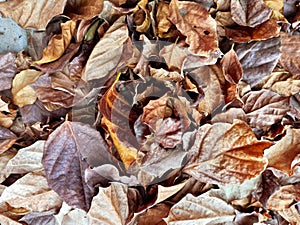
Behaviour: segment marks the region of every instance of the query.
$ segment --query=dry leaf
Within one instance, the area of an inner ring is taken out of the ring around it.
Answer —
[[[95,16],[99,14],[102,10],[103,8],[103,4],[104,0],[96,0],[92,1],[86,0],[68,0],[66,5],[64,13],[75,21],[81,19],[90,19]]]
[[[13,78],[17,72],[17,67],[15,63],[16,57],[16,55],[12,53],[7,53],[2,55],[0,55],[0,91],[6,90],[11,88],[11,82]],[[2,4],[4,3],[0,3],[0,5]]]
[[[248,43],[241,44],[237,44],[234,48],[241,64],[243,69],[243,76],[242,80],[244,81],[252,87],[254,87],[258,84],[263,80],[265,76],[271,74],[277,63],[280,55],[279,47],[280,45],[280,38],[272,38],[267,40],[261,41],[255,41]]]
[[[195,2],[182,1],[172,0],[169,5],[170,9],[170,15],[169,19],[177,28],[181,33],[187,37],[185,42],[189,45],[189,49],[192,53],[209,58],[212,56],[217,55],[217,57],[219,53],[216,29],[216,23],[214,19],[209,14],[205,7]]]
[[[10,219],[10,218],[0,214],[0,220],[3,225],[22,225],[22,224],[14,220]]]
[[[16,135],[8,129],[3,127],[0,127],[0,153],[2,153],[8,150],[16,141],[18,139]]]
[[[33,64],[43,64],[55,61],[61,57],[70,44],[74,34],[75,34],[76,28],[76,22],[71,20],[68,21],[64,23],[61,23],[61,34],[54,34],[49,41],[48,45],[47,46],[43,51],[43,55],[41,59],[37,61],[33,62]]]
[[[283,97],[276,93],[268,90],[263,89],[259,91],[252,91],[243,96],[242,100],[244,103],[243,109],[247,115],[247,117],[250,121],[249,122],[250,126],[253,127],[266,130],[270,128],[274,124],[280,121],[283,117],[289,110],[289,98]]]
[[[55,219],[54,214],[58,213],[57,212],[57,209],[54,209],[49,211],[43,212],[33,212],[29,213],[24,216],[18,221],[23,222],[24,222],[28,225],[55,225]]]
[[[233,124],[220,123],[216,123],[212,125],[207,125],[201,126],[197,133],[195,143],[191,150],[189,151],[188,162],[183,171],[186,173],[203,182],[207,182],[219,184],[240,183],[257,176],[264,170],[268,160],[263,155],[264,150],[273,144],[267,141],[258,141],[255,136],[250,127],[243,121],[235,120]]]
[[[29,86],[31,84],[35,82],[43,73],[32,69],[27,69],[29,70],[24,70],[17,74],[13,80],[12,84],[12,88],[13,102],[20,107],[22,107],[26,105],[32,104],[36,101],[37,97],[35,92],[33,88]]]
[[[245,26],[254,27],[261,24],[269,19],[272,11],[270,8],[266,6],[263,0],[250,1],[244,0],[231,0],[231,9],[232,19],[238,24],[242,26]]]
[[[20,149],[16,155],[8,162],[6,169],[9,173],[21,174],[31,172],[39,171],[43,170],[43,166],[41,162],[42,160],[44,145],[45,141],[41,140],[40,140],[25,148]]]
[[[300,131],[297,129],[293,129],[289,128],[291,129],[287,129],[285,136],[279,141],[268,149],[266,150],[265,155],[268,159],[269,163],[268,164],[269,167],[272,167],[282,171],[290,175],[294,174],[294,170],[297,165],[298,164],[294,165],[293,162],[296,158],[297,157],[299,157],[300,151]]]
[[[86,225],[90,224],[88,222],[87,213],[84,211],[80,209],[71,207],[64,202],[63,202],[62,206],[60,209],[59,213],[56,215],[54,215],[55,219],[55,225]]]
[[[68,0],[57,0],[53,1],[43,0],[12,0],[0,3],[0,11],[3,17],[9,17],[16,21],[21,27],[26,28],[31,28],[41,30],[45,29],[48,22],[55,16],[63,13],[63,10],[67,1]]]
[[[280,49],[282,54],[281,55],[279,61],[282,66],[292,74],[299,77],[300,73],[300,37],[284,33],[281,33],[281,38],[282,42],[281,47]]]
[[[134,13],[133,11],[133,22],[135,23],[136,27],[136,31],[143,33],[146,33],[149,29],[151,24],[150,17],[150,13],[148,9],[147,8],[148,0],[140,0],[136,8]]]
[[[288,20],[284,17],[283,13],[284,9],[284,2],[286,2],[287,1],[279,0],[264,0],[264,2],[268,7],[272,9],[271,17],[270,18],[280,21],[288,22],[286,21]]]
[[[209,225],[226,224],[232,222],[235,216],[235,212],[234,208],[222,199],[217,195],[213,192],[215,191],[211,190],[203,194],[196,197],[190,194],[188,194],[171,208],[168,216],[165,220],[168,225],[191,224],[211,224]]]
[[[169,19],[168,19],[170,15],[169,4],[163,1],[159,2],[158,3],[156,16],[157,24],[158,36],[161,38],[168,38],[173,37],[176,35],[176,31],[174,27],[174,26]]]
[[[17,151],[18,150],[12,149],[7,151],[6,151],[0,155],[0,181],[1,183],[11,174],[10,171],[7,170],[7,165],[12,158],[16,155]]]

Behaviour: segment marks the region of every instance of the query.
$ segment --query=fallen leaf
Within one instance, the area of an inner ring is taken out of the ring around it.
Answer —
[[[149,29],[151,24],[150,17],[150,13],[148,9],[147,8],[148,0],[140,0],[138,3],[136,8],[134,12],[133,13],[133,21],[136,26],[136,31],[143,33],[146,33]]]
[[[6,151],[0,155],[0,180],[1,184],[11,173],[7,170],[7,165],[12,158],[16,155],[17,151],[16,149],[11,149],[7,151]]]
[[[45,144],[44,153],[42,161],[44,166],[48,183],[50,187],[58,193],[60,197],[70,205],[87,211],[89,209],[92,197],[92,192],[85,182],[84,177],[85,169],[89,166],[88,162],[95,166],[103,160],[105,161],[105,151],[105,146],[102,145],[101,138],[97,131],[92,128],[88,125],[85,125],[78,122],[72,122],[66,121],[50,135]],[[85,146],[91,146],[88,148]]]
[[[207,124],[200,127],[196,135],[195,144],[189,152],[187,165],[183,169],[184,172],[203,182],[206,182],[220,184],[241,183],[257,176],[266,168],[267,161],[263,154],[264,149],[270,147],[273,143],[266,141],[261,141],[257,140],[250,127],[243,121],[235,120],[233,124],[220,123],[216,123],[212,125]]]
[[[280,64],[293,75],[298,76],[300,75],[300,62],[299,64],[300,58],[300,52],[299,48],[300,44],[300,37],[284,33],[281,33],[281,38],[282,42],[280,50],[282,54],[281,55],[279,61]]]
[[[231,0],[231,9],[232,19],[238,24],[242,26],[245,26],[254,27],[261,24],[269,19],[272,12],[270,8],[266,6],[263,0],[252,1],[242,0]]]
[[[99,188],[99,192],[93,199],[91,207],[88,213],[89,223],[90,225],[105,224],[116,225],[125,224],[131,214],[133,214],[130,207],[130,202],[137,199],[130,199],[131,195],[138,195],[137,190],[128,187],[128,186],[118,183],[113,183],[107,188]]]
[[[215,195],[212,189],[204,194],[200,195],[196,197],[190,194],[188,194],[172,207],[168,216],[164,221],[169,225],[177,225],[185,223],[196,224],[209,224],[213,225],[222,224],[232,223],[235,216],[235,212],[234,208],[218,196]]]
[[[8,53],[4,54],[1,54],[0,57],[0,91],[6,90],[11,88],[11,83],[13,78],[17,72],[17,67],[15,63],[16,57],[16,55],[12,53]],[[1,6],[1,2],[0,4]]]
[[[14,173],[18,174],[18,173],[22,174],[24,173],[35,172],[43,170],[43,166],[41,162],[42,160],[44,145],[45,141],[40,140],[25,148],[20,149],[15,156],[12,159],[11,158],[7,164],[6,169],[9,173]]]
[[[181,47],[181,46],[174,43],[175,44],[172,44],[165,46],[160,50],[159,55],[164,58],[165,61],[168,67],[171,71],[174,70],[180,72],[186,59],[188,55],[188,53],[186,50],[186,48]]]
[[[92,1],[84,0],[68,0],[66,4],[65,10],[64,13],[65,14],[75,21],[81,19],[86,19],[84,20],[90,19],[96,15],[100,14],[103,8],[103,0],[97,0],[90,2]]]
[[[71,207],[64,202],[63,202],[62,206],[60,209],[59,213],[56,215],[54,215],[55,219],[55,225],[86,225],[90,224],[88,222],[87,213],[84,211],[80,209]]]
[[[289,110],[289,98],[283,97],[276,93],[271,91],[262,89],[258,91],[252,91],[243,96],[242,100],[244,103],[243,109],[247,115],[247,117],[250,121],[249,122],[250,126],[253,127],[266,130],[270,128],[274,124],[280,121],[283,117]]]
[[[47,46],[43,51],[43,55],[41,59],[37,61],[33,62],[33,64],[43,64],[47,63],[52,62],[60,58],[64,53],[67,48],[70,44],[75,33],[76,29],[76,22],[71,20],[68,21],[64,23],[61,23],[61,33],[59,34],[54,34],[49,41],[48,45]]]
[[[170,20],[168,19],[170,15],[170,13],[169,4],[165,2],[161,1],[162,2],[158,2],[156,17],[157,23],[158,36],[161,38],[167,38],[174,37],[177,33],[177,32],[174,26]]]
[[[26,70],[22,71],[15,76],[12,83],[12,88],[13,102],[20,107],[22,107],[26,105],[32,104],[36,101],[37,97],[35,92],[33,88],[29,86],[31,84],[35,82],[43,73],[39,71],[31,69]]]
[[[173,71],[171,72],[166,70],[162,68],[158,69],[150,67],[150,75],[155,78],[155,79],[164,81],[165,80],[169,80],[177,82],[182,80],[183,78],[180,73],[176,72],[177,71]]]
[[[297,129],[291,129],[291,128],[286,130],[286,132],[285,136],[274,145],[270,147],[270,148],[266,150],[265,155],[268,159],[268,166],[271,167],[275,168],[284,172],[288,174],[288,175],[292,175],[297,164],[293,165],[293,162],[300,153],[300,131]],[[284,160],[281,156],[285,155]]]
[[[125,17],[120,17],[106,32],[100,41],[96,45],[92,51],[90,56],[87,62],[82,78],[84,81],[88,81],[105,78],[107,82],[108,78],[107,76],[111,73],[109,72],[113,71],[118,66],[121,60],[124,56],[124,52],[128,44],[129,36],[127,26],[125,22]]]
[[[1,223],[3,223],[5,225],[22,225],[22,224],[14,220],[10,219],[10,218],[0,214],[0,219]]]
[[[169,5],[170,9],[170,15],[169,19],[177,28],[181,33],[187,37],[185,42],[189,45],[189,49],[192,53],[209,58],[214,55],[218,55],[219,53],[216,29],[216,23],[214,19],[209,14],[205,7],[195,2],[182,1],[172,0]]]
[[[162,203],[157,205],[146,210],[146,212],[136,215],[135,222],[136,224],[141,225],[150,225],[148,224],[155,225],[166,225],[166,224],[163,219],[163,218],[167,217],[171,206],[167,204]]]
[[[67,0],[58,1],[36,0],[26,0],[22,1],[18,0],[13,0],[9,1],[0,3],[0,11],[3,17],[9,17],[16,21],[21,27],[26,28],[31,28],[41,30],[45,29],[48,22],[55,16],[63,13],[64,8]]]
[[[55,219],[54,214],[58,213],[57,212],[57,209],[53,209],[45,212],[33,212],[29,213],[24,216],[18,221],[23,222],[24,222],[28,225],[37,225],[35,224],[42,225],[55,225]]]
[[[272,12],[270,18],[280,21],[288,22],[287,21],[283,14],[284,10],[284,2],[286,1],[280,0],[264,0],[265,5],[272,9]]]
[[[244,81],[252,87],[254,87],[262,81],[265,76],[271,74],[277,63],[280,55],[279,47],[280,45],[280,37],[276,38],[273,38],[261,41],[255,41],[248,43],[239,44],[235,45],[235,50],[243,69],[243,76],[242,80]]]
[[[160,203],[164,201],[177,193],[184,188],[184,186],[188,183],[188,179],[187,181],[185,181],[176,185],[168,187],[163,187],[165,186],[158,185],[157,196],[157,198],[154,204],[153,205],[159,204]]]
[[[0,127],[0,153],[2,153],[8,150],[16,141],[18,139],[16,135],[8,129],[3,127]]]

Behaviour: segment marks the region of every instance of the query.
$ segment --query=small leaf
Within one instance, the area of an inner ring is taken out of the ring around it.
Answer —
[[[86,0],[68,0],[65,9],[64,14],[68,16],[74,20],[75,21],[81,19],[90,19],[101,12],[103,8],[103,0],[96,0],[92,1]]]
[[[9,149],[16,141],[18,139],[16,135],[8,129],[3,127],[0,127],[0,153],[2,153]]]
[[[28,225],[55,225],[55,219],[54,214],[56,214],[57,210],[55,209],[52,210],[44,212],[35,212],[29,213],[24,216],[18,221],[23,222],[24,222]]]
[[[1,54],[0,57],[0,91],[6,90],[11,88],[11,82],[13,78],[17,72],[17,67],[15,63],[16,57],[16,55],[12,53],[8,53],[4,54]],[[0,3],[0,5],[2,4],[4,3]]]

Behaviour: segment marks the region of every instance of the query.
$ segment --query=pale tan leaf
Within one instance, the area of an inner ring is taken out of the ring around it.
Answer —
[[[12,0],[0,3],[0,10],[1,14],[5,17],[9,17],[16,21],[19,25],[25,28],[32,28],[40,30],[44,30],[47,24],[53,17],[62,13],[66,4],[67,0],[55,0],[51,1],[45,0]]]
[[[22,225],[22,224],[14,220],[10,219],[10,218],[0,214],[0,220],[2,225]]]
[[[54,215],[56,221],[56,225],[89,225],[87,215],[87,213],[83,210],[76,208],[74,208],[68,205],[64,202],[63,202],[62,206],[58,214],[56,215]]]
[[[271,167],[275,168],[284,172],[290,175],[294,174],[294,168],[298,165],[293,165],[293,162],[296,157],[300,155],[300,131],[299,129],[295,129],[289,128],[286,132],[285,136],[280,140],[268,149],[266,150],[265,155],[268,159],[268,166]]]
[[[32,87],[28,86],[37,80],[39,76],[43,74],[42,72],[31,69],[27,69],[29,70],[24,70],[17,74],[13,80],[12,85],[12,92],[14,104],[18,105],[19,107],[23,107],[24,105],[33,104],[37,98],[36,94]]]
[[[300,201],[300,185],[298,182],[298,184],[282,186],[280,189],[270,196],[270,197],[267,204],[267,208],[271,210],[281,211],[286,209],[290,207],[293,203],[298,202]]]
[[[246,0],[231,0],[231,9],[232,19],[238,24],[244,26],[254,27],[268,20],[270,17],[272,10],[268,7],[267,7],[263,1],[263,0],[250,1]]]
[[[162,68],[158,69],[150,67],[150,75],[155,78],[162,81],[167,80],[171,80],[177,82],[182,80],[183,78],[180,73],[179,73],[175,71],[171,71],[171,72],[166,70]]]
[[[158,185],[158,189],[157,198],[154,204],[152,205],[155,205],[162,202],[173,195],[180,191],[188,182],[188,180],[187,180],[183,182],[173,186],[167,187],[161,186],[163,185]]]
[[[9,170],[8,172],[7,169],[7,165],[12,158],[16,155],[17,151],[18,150],[13,149],[9,149],[11,150],[6,151],[0,155],[0,182],[2,183],[10,174]]]
[[[235,212],[234,208],[216,194],[213,189],[197,197],[190,194],[188,194],[171,208],[170,212],[168,216],[165,220],[168,225],[195,224],[207,224],[211,225],[224,224],[232,222],[235,216]]]
[[[284,8],[284,1],[282,0],[264,0],[264,2],[268,7],[272,9],[271,17],[270,18],[280,21],[288,22],[286,18],[285,18],[283,14]]]
[[[90,81],[92,80],[104,78],[108,76],[112,70],[116,68],[122,58],[123,51],[125,50],[126,44],[129,39],[127,25],[125,22],[125,17],[120,17],[107,31],[101,39],[94,48],[87,62],[85,70],[82,79],[86,81]]]
[[[75,34],[76,28],[76,22],[71,20],[68,21],[64,23],[61,23],[61,30],[62,30],[60,34],[56,34],[51,37],[47,46],[43,51],[43,55],[41,59],[37,61],[33,62],[33,64],[43,64],[47,63],[52,62],[60,58],[64,53],[67,48],[70,44],[74,34]]]
[[[219,55],[218,43],[216,29],[216,23],[204,6],[195,2],[182,1],[172,0],[170,3],[170,15],[169,19],[177,28],[181,33],[187,37],[186,42],[189,46],[189,50],[193,53],[201,56],[210,57],[215,54],[215,55]]]
[[[242,183],[246,180],[256,177],[266,168],[267,160],[263,155],[263,151],[273,144],[267,141],[258,141],[251,128],[244,122],[236,119],[233,124],[221,123],[216,123],[212,125],[207,124],[200,127],[196,136],[195,143],[189,152],[189,161],[183,171],[186,173],[203,182],[207,182],[219,184],[223,184]]]
[[[17,173],[15,174],[22,173],[20,174],[25,173],[43,170],[43,166],[41,162],[43,154],[44,146],[45,141],[41,140],[40,140],[25,148],[20,149],[14,157],[7,163],[6,170],[10,173]]]

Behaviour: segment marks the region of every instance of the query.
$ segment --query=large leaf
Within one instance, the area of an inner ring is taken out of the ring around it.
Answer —
[[[15,63],[16,58],[15,54],[11,53],[7,53],[3,55],[0,55],[0,91],[6,90],[11,88],[11,82],[17,71],[17,67]]]
[[[49,186],[59,194],[61,198],[69,204],[75,206],[84,210],[88,210],[90,206],[92,195],[91,191],[85,182],[84,177],[85,170],[89,165],[96,166],[101,164],[101,162],[106,161],[107,157],[106,147],[103,142],[99,133],[88,125],[85,125],[78,122],[70,122],[66,121],[50,135],[45,144],[44,154],[42,162],[44,166]]]
[[[218,45],[216,29],[216,23],[214,19],[210,15],[204,6],[195,2],[182,1],[172,0],[170,4],[170,15],[169,19],[177,28],[181,33],[187,37],[185,42],[189,45],[189,49],[192,53],[210,58],[213,54],[218,55]]]
[[[100,41],[96,45],[93,50],[87,62],[85,70],[82,79],[86,81],[90,81],[92,80],[104,78],[108,79],[107,75],[108,76],[112,70],[116,69],[117,66],[120,62],[123,57],[130,57],[130,53],[128,56],[124,52],[127,47],[129,38],[127,26],[125,22],[125,17],[120,17],[107,31]]]
[[[170,212],[168,216],[165,220],[168,225],[193,224],[207,224],[211,225],[226,224],[232,222],[235,216],[235,212],[234,208],[221,198],[217,191],[212,189],[204,194],[200,195],[196,197],[191,194],[188,194],[171,208]]]
[[[0,10],[1,14],[5,17],[9,17],[16,21],[19,25],[25,28],[32,28],[40,30],[44,30],[47,24],[53,17],[62,13],[64,9],[67,0],[57,0],[53,1],[43,0],[13,0],[9,1],[0,3]]]
[[[275,123],[280,121],[283,117],[289,110],[289,98],[283,97],[276,93],[268,90],[263,89],[259,91],[252,91],[243,96],[242,100],[244,104],[243,108],[246,113],[252,127],[258,128],[266,130]]]
[[[279,46],[280,48],[280,38],[272,38],[267,40],[261,41],[254,41],[249,43],[239,44],[235,45],[235,50],[241,63],[243,70],[243,76],[242,80],[246,81],[252,88],[258,84],[262,81],[264,77],[268,75],[272,72],[276,65],[280,55]]]
[[[133,213],[130,203],[134,202],[139,203],[141,197],[136,189],[129,188],[128,186],[118,183],[112,183],[110,187],[106,188],[99,188],[99,193],[93,199],[91,207],[88,213],[89,223],[91,225],[105,224],[110,225],[116,225],[125,224],[129,218]]]
[[[258,141],[255,136],[250,127],[243,121],[235,120],[233,124],[221,123],[216,123],[212,125],[207,124],[199,128],[196,136],[195,143],[191,150],[189,151],[188,162],[183,171],[203,182],[207,182],[219,184],[240,183],[257,176],[266,168],[267,161],[263,154],[264,150],[273,144],[267,141]]]
[[[279,61],[282,66],[291,73],[298,76],[300,75],[300,48],[300,37],[298,36],[293,36],[289,34],[283,33],[281,33],[281,37],[282,41],[281,50],[282,53]]]
[[[290,175],[294,174],[294,168],[300,163],[296,160],[298,156],[299,158],[300,150],[300,130],[296,129],[287,129],[286,134],[284,137],[273,146],[266,150],[265,155],[268,159],[269,163],[268,164],[269,167],[272,167],[282,171]],[[296,164],[293,163],[294,159],[296,162]]]
[[[266,6],[263,0],[250,1],[244,0],[231,0],[231,9],[232,19],[237,23],[240,25],[245,26],[254,27],[264,22],[269,19],[272,11],[269,7]]]

